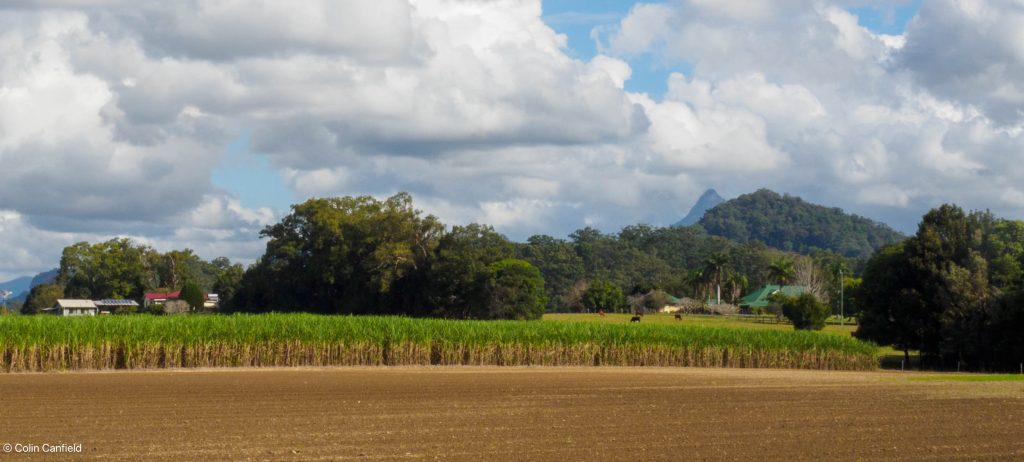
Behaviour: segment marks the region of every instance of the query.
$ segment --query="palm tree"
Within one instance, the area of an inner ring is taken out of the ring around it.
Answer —
[[[738,273],[732,273],[727,277],[727,282],[731,290],[731,299],[734,305],[741,295],[743,290],[748,285],[748,279],[745,275]]]
[[[699,298],[699,294],[701,291],[701,287],[703,280],[703,276],[700,270],[695,269],[687,272],[682,276],[682,283],[690,292],[695,298]]]
[[[721,284],[728,272],[727,263],[728,265],[728,256],[721,252],[714,252],[704,261],[704,273],[707,275],[709,282],[713,283],[716,290],[716,304],[721,304]]]
[[[785,285],[791,282],[795,276],[795,270],[794,263],[792,260],[785,258],[781,258],[774,261],[769,265],[769,280],[775,282],[780,285]]]

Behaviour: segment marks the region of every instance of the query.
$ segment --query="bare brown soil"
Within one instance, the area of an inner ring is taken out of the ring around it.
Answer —
[[[82,443],[83,454],[0,454],[0,460],[62,460],[79,458],[121,460],[541,460],[1024,460],[1024,382],[957,382],[908,380],[915,374],[760,370],[592,368],[344,368],[334,369],[216,370],[26,374],[0,375],[0,444]]]

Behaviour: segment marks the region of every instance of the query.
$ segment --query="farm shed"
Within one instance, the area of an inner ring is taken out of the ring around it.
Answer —
[[[78,299],[58,299],[56,303],[53,307],[43,310],[59,316],[92,316],[97,314],[98,309],[94,302],[90,300]]]

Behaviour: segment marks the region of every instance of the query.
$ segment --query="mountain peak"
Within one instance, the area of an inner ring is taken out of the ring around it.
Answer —
[[[886,225],[854,214],[847,214],[841,208],[823,206],[805,201],[799,197],[786,194],[781,195],[768,189],[760,189],[753,193],[745,194],[721,204],[704,214],[699,223],[707,233],[740,242],[759,241],[769,246],[784,250],[807,254],[817,249],[827,250],[849,257],[868,257],[881,247],[903,240],[904,236]]]
[[[707,190],[703,193],[684,218],[675,224],[675,226],[689,226],[695,224],[700,221],[706,211],[726,201],[712,188]]]

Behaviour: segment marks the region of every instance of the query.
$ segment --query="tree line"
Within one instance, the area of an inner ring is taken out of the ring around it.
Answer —
[[[104,299],[129,299],[141,301],[145,292],[184,290],[185,294],[194,299],[196,294],[222,291],[231,296],[233,289],[244,273],[244,267],[222,256],[206,262],[189,249],[161,253],[147,245],[137,243],[127,238],[117,238],[94,244],[80,242],[63,249],[57,276],[53,284],[41,284],[32,288],[21,308],[22,314],[35,314],[46,308],[52,307],[58,298]],[[190,300],[194,305],[197,300]]]
[[[909,350],[920,351],[923,365],[947,368],[960,364],[962,368],[992,370],[1016,369],[1024,359],[1024,277],[1024,222],[996,218],[988,211],[966,213],[959,207],[947,204],[930,211],[923,217],[916,235],[902,243],[883,248],[872,257],[865,268],[859,296],[864,307],[855,336],[901,349],[909,363]]]
[[[56,287],[40,287],[31,305],[29,313],[45,306],[57,291],[67,297],[140,299],[145,291],[179,289],[188,282],[219,294],[224,312],[303,311],[338,314],[390,314],[482,319],[508,318],[535,319],[545,311],[620,311],[661,308],[669,295],[734,303],[748,291],[766,284],[801,284],[812,288],[818,298],[838,305],[839,269],[851,276],[865,261],[818,249],[808,256],[777,250],[757,241],[741,243],[709,234],[700,226],[659,228],[637,224],[609,234],[587,226],[563,239],[537,234],[517,244],[485,224],[446,227],[441,221],[414,208],[411,195],[401,193],[381,201],[372,197],[315,198],[293,206],[290,214],[260,232],[267,240],[265,254],[246,269],[222,257],[206,263],[189,250],[162,253],[122,238],[96,244],[79,243],[64,249]]]
[[[483,223],[448,228],[435,217],[423,214],[413,207],[411,195],[401,193],[383,201],[370,197],[318,198],[293,206],[291,214],[261,232],[268,240],[266,253],[244,274],[235,296],[225,302],[230,311],[309,311],[325,313],[392,314],[482,319],[539,317],[544,311],[610,311],[659,308],[658,295],[672,294],[706,300],[722,292],[722,302],[734,302],[751,288],[767,283],[813,284],[822,300],[831,300],[839,285],[837,268],[861,267],[863,262],[826,251],[804,256],[771,248],[759,242],[739,243],[708,234],[700,227],[657,228],[646,225],[628,226],[611,235],[589,227],[577,230],[564,239],[535,234],[522,243],[513,242]]]

